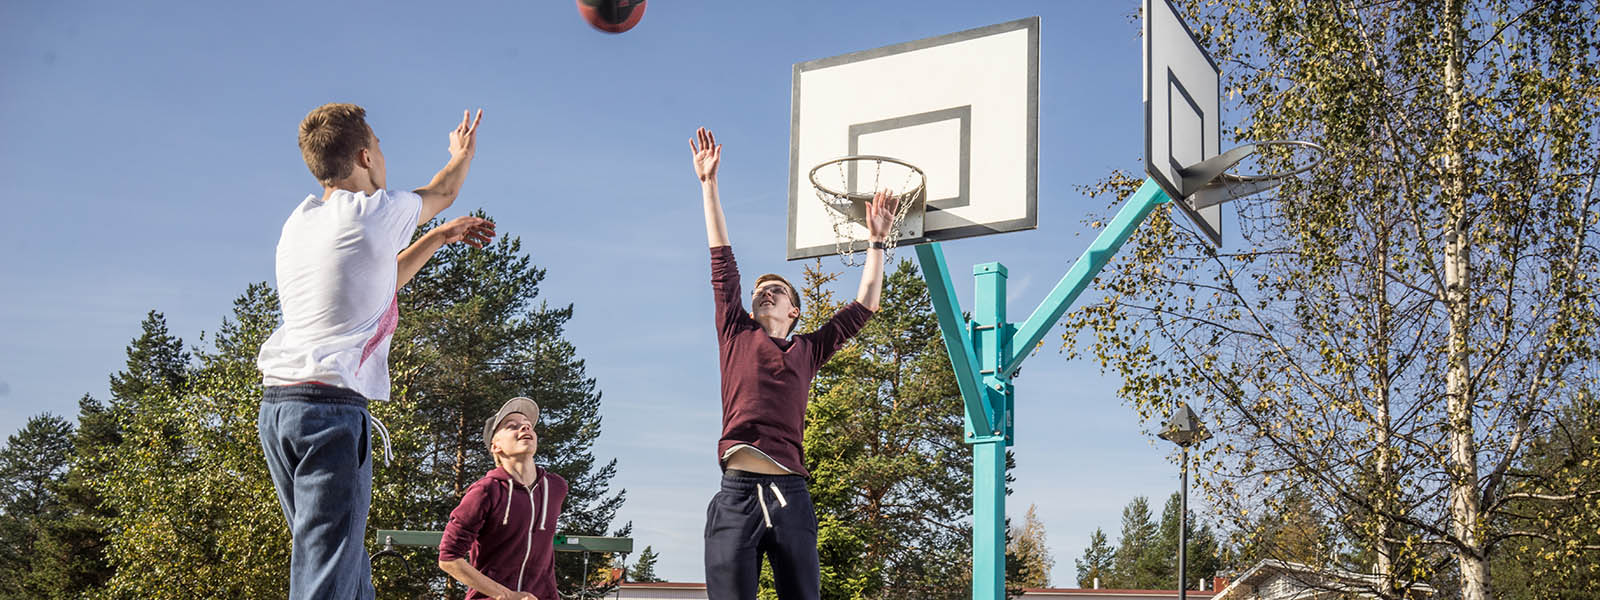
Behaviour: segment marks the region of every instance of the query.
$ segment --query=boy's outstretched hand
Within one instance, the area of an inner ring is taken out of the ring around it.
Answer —
[[[464,242],[475,248],[482,248],[490,242],[495,235],[495,226],[493,222],[482,218],[471,216],[460,216],[441,225],[436,229],[442,237],[443,244]]]
[[[697,130],[695,140],[690,141],[694,168],[698,178],[702,181],[714,180],[719,166],[721,145],[716,143],[712,132],[702,127]]]
[[[470,110],[464,110],[462,122],[449,134],[449,151],[452,156],[463,156],[470,159],[475,153],[476,143],[476,128],[481,121],[483,110],[479,109],[475,118],[471,118]]]
[[[875,195],[874,199],[866,205],[866,223],[869,234],[869,241],[886,241],[898,209],[899,197],[891,194],[888,190],[880,190]]]

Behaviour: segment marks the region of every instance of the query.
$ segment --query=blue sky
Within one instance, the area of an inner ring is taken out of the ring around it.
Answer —
[[[595,451],[620,460],[615,485],[630,490],[619,519],[634,521],[637,544],[660,551],[659,573],[676,581],[701,581],[701,516],[719,477],[713,454],[720,423],[703,220],[686,144],[697,125],[712,127],[723,144],[722,190],[731,235],[745,272],[799,273],[802,264],[784,262],[790,83],[792,64],[1036,15],[1041,17],[1039,229],[947,243],[944,250],[964,306],[972,307],[970,265],[1000,260],[1010,271],[1010,313],[1019,320],[1029,314],[1090,240],[1082,219],[1105,208],[1076,190],[1116,169],[1142,171],[1138,0],[975,2],[653,2],[635,31],[605,35],[581,23],[572,2],[132,3],[21,0],[0,6],[0,180],[5,181],[7,217],[0,227],[0,433],[9,434],[40,411],[72,416],[82,393],[101,397],[147,310],[162,310],[174,332],[192,344],[217,327],[247,283],[273,280],[273,249],[283,218],[306,194],[318,191],[295,146],[295,127],[308,110],[329,100],[361,103],[383,142],[392,187],[422,185],[446,160],[446,135],[466,107],[485,108],[477,161],[452,216],[482,207],[548,271],[543,298],[577,308],[568,332],[604,393],[604,433]],[[1048,530],[1056,585],[1073,586],[1073,564],[1096,526],[1115,538],[1123,504],[1140,494],[1158,506],[1178,485],[1169,445],[1143,433],[1134,412],[1114,395],[1118,383],[1087,361],[1067,361],[1055,351],[1054,335],[1017,378],[1016,479],[1009,512],[1017,519],[1033,503]],[[648,305],[616,290],[658,290]],[[842,277],[839,293],[852,295],[858,275]]]

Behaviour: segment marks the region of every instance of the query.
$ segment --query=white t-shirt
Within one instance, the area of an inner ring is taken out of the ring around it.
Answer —
[[[396,293],[398,253],[406,247],[419,223],[421,196],[407,191],[381,190],[372,195],[341,190],[334,192],[325,203],[318,195],[308,196],[286,220],[276,251],[276,280],[284,322],[262,346],[257,362],[267,386],[317,382],[351,389],[372,401],[389,398],[390,386],[387,358],[398,315]]]

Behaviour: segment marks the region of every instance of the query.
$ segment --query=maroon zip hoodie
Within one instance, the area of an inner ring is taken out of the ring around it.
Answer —
[[[829,321],[812,333],[794,335],[784,348],[781,341],[770,337],[744,308],[738,268],[730,246],[710,247],[712,279],[720,357],[723,429],[717,450],[720,464],[724,464],[730,450],[742,446],[752,446],[786,469],[807,477],[803,456],[804,417],[811,381],[828,359],[866,324],[873,312],[854,300],[838,310]]]
[[[512,590],[532,593],[542,600],[558,600],[553,564],[553,541],[561,508],[568,491],[568,484],[563,478],[540,467],[534,481],[527,486],[520,485],[502,468],[497,467],[469,487],[459,505],[452,511],[439,547],[439,560],[444,563],[464,557],[475,568],[489,578]],[[471,590],[467,599],[490,598],[477,590]]]

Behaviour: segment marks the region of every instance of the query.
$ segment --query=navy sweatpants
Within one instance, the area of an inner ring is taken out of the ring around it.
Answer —
[[[781,600],[815,600],[819,598],[820,578],[815,511],[803,477],[796,475],[763,475],[731,470],[723,474],[721,488],[708,505],[704,547],[707,591],[709,600],[752,600],[756,598],[761,558],[766,557],[771,564],[778,595]]]

